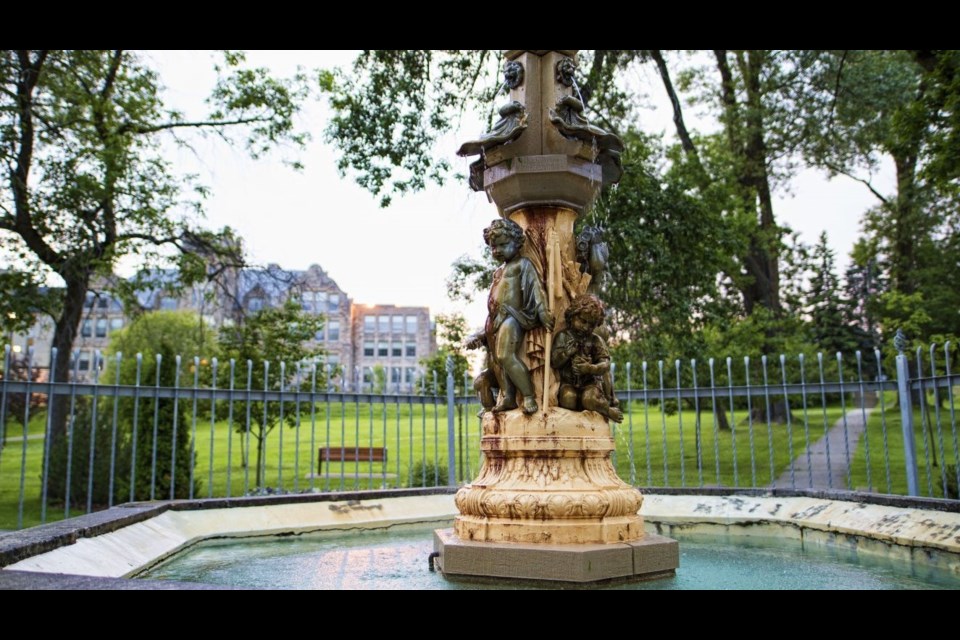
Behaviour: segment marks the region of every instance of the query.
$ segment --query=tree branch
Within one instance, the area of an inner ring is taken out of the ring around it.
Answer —
[[[27,187],[34,149],[34,133],[32,107],[33,93],[39,80],[40,73],[48,55],[46,50],[38,52],[35,59],[31,61],[29,51],[21,50],[16,53],[20,67],[17,82],[17,114],[20,124],[19,148],[17,153],[16,166],[10,169],[10,183],[14,192],[15,220],[13,231],[19,234],[31,249],[42,261],[51,266],[61,265],[62,256],[51,247],[32,224],[29,198]]]
[[[118,128],[118,133],[147,134],[167,130],[186,128],[220,128],[233,125],[250,124],[270,121],[269,117],[257,116],[259,117],[239,118],[232,120],[217,120],[182,122],[172,122],[149,126],[141,124],[129,122],[122,125]]]
[[[683,117],[681,104],[674,87],[667,66],[660,50],[650,50],[650,53],[656,64],[673,110],[673,120],[684,151],[700,165],[698,152],[686,127]]]
[[[827,125],[827,131],[832,130],[832,126],[834,119],[841,86],[841,79],[844,66],[849,50],[844,50],[837,69],[835,84],[830,107]]]
[[[872,184],[867,180],[856,176],[843,169],[837,165],[828,162],[824,165],[831,171],[849,178],[866,186],[874,196],[878,198],[884,205],[889,205],[890,203],[889,199],[876,190]]]

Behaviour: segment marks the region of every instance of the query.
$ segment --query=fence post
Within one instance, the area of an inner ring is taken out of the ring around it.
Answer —
[[[448,432],[447,438],[448,450],[448,486],[456,486],[456,479],[455,475],[456,469],[455,432],[455,394],[454,371],[454,362],[452,356],[448,355],[446,359],[446,375],[447,414]]]
[[[908,494],[912,496],[919,496],[918,471],[916,459],[913,424],[913,412],[910,388],[910,381],[908,361],[904,353],[907,344],[906,339],[902,331],[898,330],[894,339],[894,345],[898,352],[896,359],[896,371],[903,440],[904,440],[905,466],[908,486]]]

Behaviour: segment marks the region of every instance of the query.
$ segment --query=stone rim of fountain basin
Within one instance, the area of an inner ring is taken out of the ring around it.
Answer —
[[[739,489],[724,488],[646,489],[644,511],[648,533],[702,532],[708,535],[783,537],[818,545],[852,547],[858,552],[896,557],[923,567],[932,566],[951,571],[960,580],[960,503],[946,500],[839,491],[776,489]],[[169,512],[179,517],[190,511],[199,512],[234,507],[253,507],[313,504],[331,509],[352,505],[359,514],[373,502],[400,497],[434,496],[448,501],[447,523],[456,515],[451,486],[442,488],[367,491],[333,494],[287,495],[127,504],[104,511],[19,531],[0,534],[0,566],[9,566],[16,562],[48,551],[70,547],[80,549],[84,539],[115,531]],[[20,570],[0,570],[0,589],[54,588],[63,589],[141,589],[210,588],[210,585],[38,573]]]

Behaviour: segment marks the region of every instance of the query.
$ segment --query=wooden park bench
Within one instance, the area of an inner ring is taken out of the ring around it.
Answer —
[[[317,475],[320,475],[323,468],[323,463],[340,462],[359,462],[382,463],[386,468],[387,458],[387,449],[384,447],[360,447],[347,445],[342,447],[338,446],[330,447],[320,447],[318,452],[319,456],[317,471]]]

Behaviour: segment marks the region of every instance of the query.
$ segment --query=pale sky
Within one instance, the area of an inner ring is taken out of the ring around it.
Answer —
[[[357,303],[429,306],[432,313],[463,311],[471,325],[479,328],[485,316],[484,295],[468,307],[447,300],[445,284],[452,262],[461,254],[481,255],[483,228],[497,216],[495,205],[456,180],[443,187],[430,186],[425,192],[395,199],[388,209],[379,208],[379,200],[336,172],[334,151],[322,141],[328,114],[325,104],[311,104],[303,114],[303,123],[315,138],[299,156],[306,168],[298,173],[281,163],[278,154],[253,162],[240,148],[232,149],[213,139],[196,145],[196,154],[176,152],[176,163],[185,171],[198,173],[201,181],[213,190],[206,206],[208,227],[232,226],[244,239],[252,261],[258,264],[277,263],[287,269],[304,269],[313,263],[320,264]],[[862,213],[876,201],[866,188],[848,179],[827,180],[815,171],[804,171],[791,185],[792,194],[779,194],[775,211],[779,221],[802,233],[800,238],[811,244],[826,229],[842,270],[856,237]],[[187,111],[197,108],[214,80],[209,54],[203,52],[150,52],[149,59],[158,65],[170,104]],[[282,76],[291,75],[298,64],[308,69],[350,63],[352,53],[316,51],[310,52],[250,52],[249,63],[269,67]],[[465,173],[469,162],[454,155],[458,144],[483,132],[465,123],[460,131],[443,141],[442,149],[456,170]],[[640,112],[646,129],[674,135],[669,111],[662,109]],[[647,89],[651,103],[662,103],[660,86],[652,83]]]

